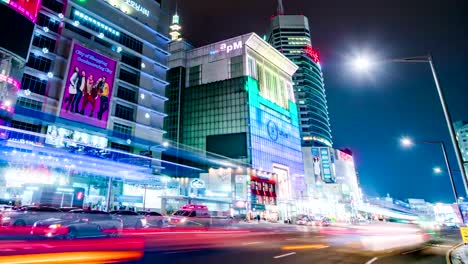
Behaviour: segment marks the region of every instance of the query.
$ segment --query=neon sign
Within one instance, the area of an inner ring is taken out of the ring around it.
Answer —
[[[37,15],[40,5],[40,0],[21,1],[17,0],[2,0],[0,1],[4,2],[14,9],[18,12],[25,16],[29,19],[35,23],[37,19]]]
[[[125,4],[126,4],[130,6],[137,11],[149,17],[150,11],[141,5],[136,2],[132,0],[125,0]]]
[[[20,89],[20,81],[17,80],[4,74],[0,73],[0,82],[5,82],[13,86],[17,89]]]
[[[243,46],[243,45],[242,41],[238,41],[228,45],[226,43],[222,43],[220,46],[220,48],[216,50],[210,51],[209,55],[215,55],[222,52],[226,52],[228,54],[232,51],[234,51],[242,48]]]
[[[309,45],[308,44],[304,50],[305,54],[310,58],[316,63],[318,63],[320,62],[320,58],[318,52],[315,50]]]

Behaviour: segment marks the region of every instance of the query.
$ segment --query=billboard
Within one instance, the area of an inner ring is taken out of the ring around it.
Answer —
[[[25,16],[29,19],[34,22],[36,22],[37,18],[37,14],[40,7],[41,0],[0,0],[7,4],[18,12]]]
[[[116,66],[116,61],[86,48],[75,43],[73,46],[70,61],[69,68],[64,89],[60,114],[63,118],[80,122],[106,129],[109,112],[109,103],[111,98],[114,82]]]
[[[315,147],[311,149],[313,160],[315,180],[316,184],[320,185],[322,182],[327,183],[336,183],[335,165],[335,161],[333,153],[330,148],[326,147],[322,147],[316,148]]]

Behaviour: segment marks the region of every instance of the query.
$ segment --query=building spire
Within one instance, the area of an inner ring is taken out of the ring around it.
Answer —
[[[278,0],[277,15],[284,15],[284,9],[283,5],[282,0]]]
[[[177,12],[178,10],[177,0],[176,3],[175,13],[172,18],[172,23],[170,26],[170,30],[169,35],[171,36],[171,40],[175,41],[180,40],[181,40],[181,34],[180,32],[182,28],[181,29],[180,22],[180,18]]]

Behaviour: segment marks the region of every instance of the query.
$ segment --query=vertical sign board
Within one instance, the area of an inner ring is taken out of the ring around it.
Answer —
[[[336,181],[334,175],[333,167],[333,163],[334,161],[329,148],[320,148],[320,156],[322,168],[322,180],[327,183],[333,183]]]
[[[93,51],[75,43],[73,46],[68,73],[61,103],[60,116],[63,118],[80,122],[102,128],[106,128],[110,107],[109,105],[113,88],[117,62],[116,61]]]

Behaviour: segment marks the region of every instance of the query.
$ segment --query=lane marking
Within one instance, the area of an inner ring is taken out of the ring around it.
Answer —
[[[257,241],[255,242],[248,242],[242,244],[244,245],[253,245],[263,243],[258,241]]]
[[[371,259],[364,264],[371,264],[377,260],[379,259],[376,257],[375,257]]]
[[[321,249],[330,247],[329,245],[317,244],[313,244],[311,245],[300,245],[284,246],[280,249],[285,250],[294,250],[311,249]]]
[[[298,238],[287,238],[289,239],[284,239],[287,241],[298,240]]]
[[[287,253],[282,255],[275,256],[272,258],[276,259],[285,257],[296,254],[296,252],[289,252],[291,253]]]

